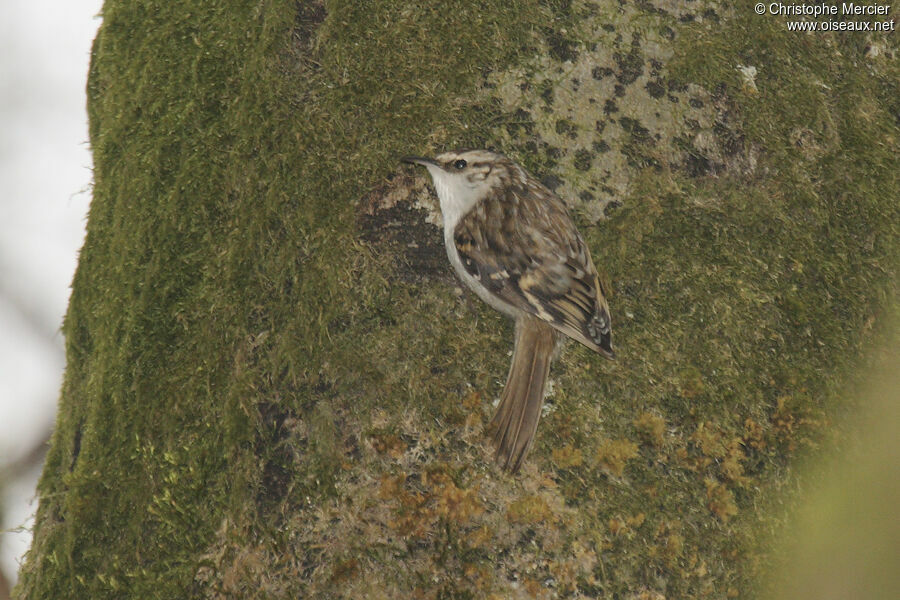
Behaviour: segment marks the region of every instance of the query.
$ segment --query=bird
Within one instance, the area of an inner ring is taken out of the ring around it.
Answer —
[[[449,261],[460,280],[482,300],[515,322],[515,340],[509,372],[496,413],[490,423],[496,463],[512,474],[518,472],[535,438],[550,367],[562,335],[575,340],[609,360],[616,358],[611,342],[611,321],[607,290],[599,277],[588,248],[573,221],[563,200],[510,158],[491,150],[467,150],[448,151],[433,158],[406,156],[401,161],[425,167],[432,178],[442,214],[445,247]]]

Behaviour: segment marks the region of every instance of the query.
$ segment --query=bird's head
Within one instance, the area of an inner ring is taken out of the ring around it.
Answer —
[[[433,158],[411,156],[401,159],[405,162],[426,167],[433,180],[441,205],[441,210],[445,220],[454,223],[475,204],[499,187],[505,185],[518,176],[519,167],[503,155],[485,150],[461,150],[443,153]]]

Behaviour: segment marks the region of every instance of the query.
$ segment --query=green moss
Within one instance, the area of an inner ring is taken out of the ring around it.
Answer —
[[[521,3],[470,3],[463,8],[410,10],[396,3],[332,2],[318,8],[289,2],[189,4],[107,2],[94,48],[88,90],[95,169],[94,199],[66,326],[69,362],[57,429],[42,485],[44,498],[32,561],[23,572],[22,593],[30,597],[113,596],[126,589],[140,597],[182,597],[224,517],[253,505],[258,492],[284,488],[299,497],[329,489],[340,466],[339,424],[348,408],[364,396],[356,385],[376,372],[362,362],[347,378],[350,357],[366,360],[356,347],[386,298],[380,284],[356,294],[362,272],[375,267],[353,242],[354,203],[374,180],[395,167],[397,157],[410,151],[428,152],[421,141],[437,131],[451,139],[469,120],[463,94],[481,68],[507,60],[526,40],[539,11]],[[292,454],[270,449],[285,441],[271,430],[304,422],[303,461],[297,473],[277,474],[296,467]],[[275,420],[262,414],[261,403],[282,407]]]
[[[793,456],[839,434],[827,432],[847,408],[834,395],[881,324],[881,309],[896,298],[898,144],[896,64],[868,53],[861,37],[790,35],[777,20],[711,7],[700,16],[650,3],[606,11],[582,2],[490,2],[412,7],[392,2],[267,3],[107,3],[87,82],[96,189],[65,327],[68,362],[57,427],[45,467],[34,545],[17,591],[21,597],[209,597],[213,596],[474,597],[508,594],[515,580],[530,593],[622,597],[657,592],[673,597],[747,596],[771,557],[757,540],[780,524],[781,515],[754,509],[793,486]],[[393,213],[416,224],[389,233],[391,219],[362,219],[366,197],[410,184],[404,177],[385,184],[399,156],[458,146],[492,146],[510,153],[541,177],[555,177],[616,293],[611,297],[618,362],[610,365],[571,343],[553,369],[555,385],[528,464],[518,479],[497,472],[483,443],[483,430],[505,374],[512,329],[503,318],[467,295],[458,296],[436,236],[424,235],[418,210]],[[756,93],[743,82],[737,64],[757,67]]]

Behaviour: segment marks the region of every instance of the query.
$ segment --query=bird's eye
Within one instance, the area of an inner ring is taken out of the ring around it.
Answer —
[[[462,159],[457,159],[453,164],[453,165],[457,170],[461,170],[465,168],[467,166],[467,162],[466,161]]]

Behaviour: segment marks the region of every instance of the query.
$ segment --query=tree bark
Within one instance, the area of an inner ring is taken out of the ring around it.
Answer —
[[[407,4],[390,2],[108,2],[92,54],[87,92],[95,191],[64,329],[68,362],[57,422],[42,479],[34,542],[14,593],[17,598],[536,597],[694,598],[747,596],[772,560],[767,541],[783,522],[778,506],[794,486],[793,456],[837,437],[838,390],[882,323],[881,309],[892,302],[897,244],[897,68],[889,36],[791,34],[780,18],[722,4],[697,13],[679,3],[501,2]],[[615,365],[570,344],[550,370],[553,383],[534,446],[520,475],[506,476],[493,463],[483,435],[507,367],[512,325],[458,289],[443,254],[432,196],[423,178],[398,166],[397,158],[462,146],[491,147],[513,156],[565,198],[611,284]]]

